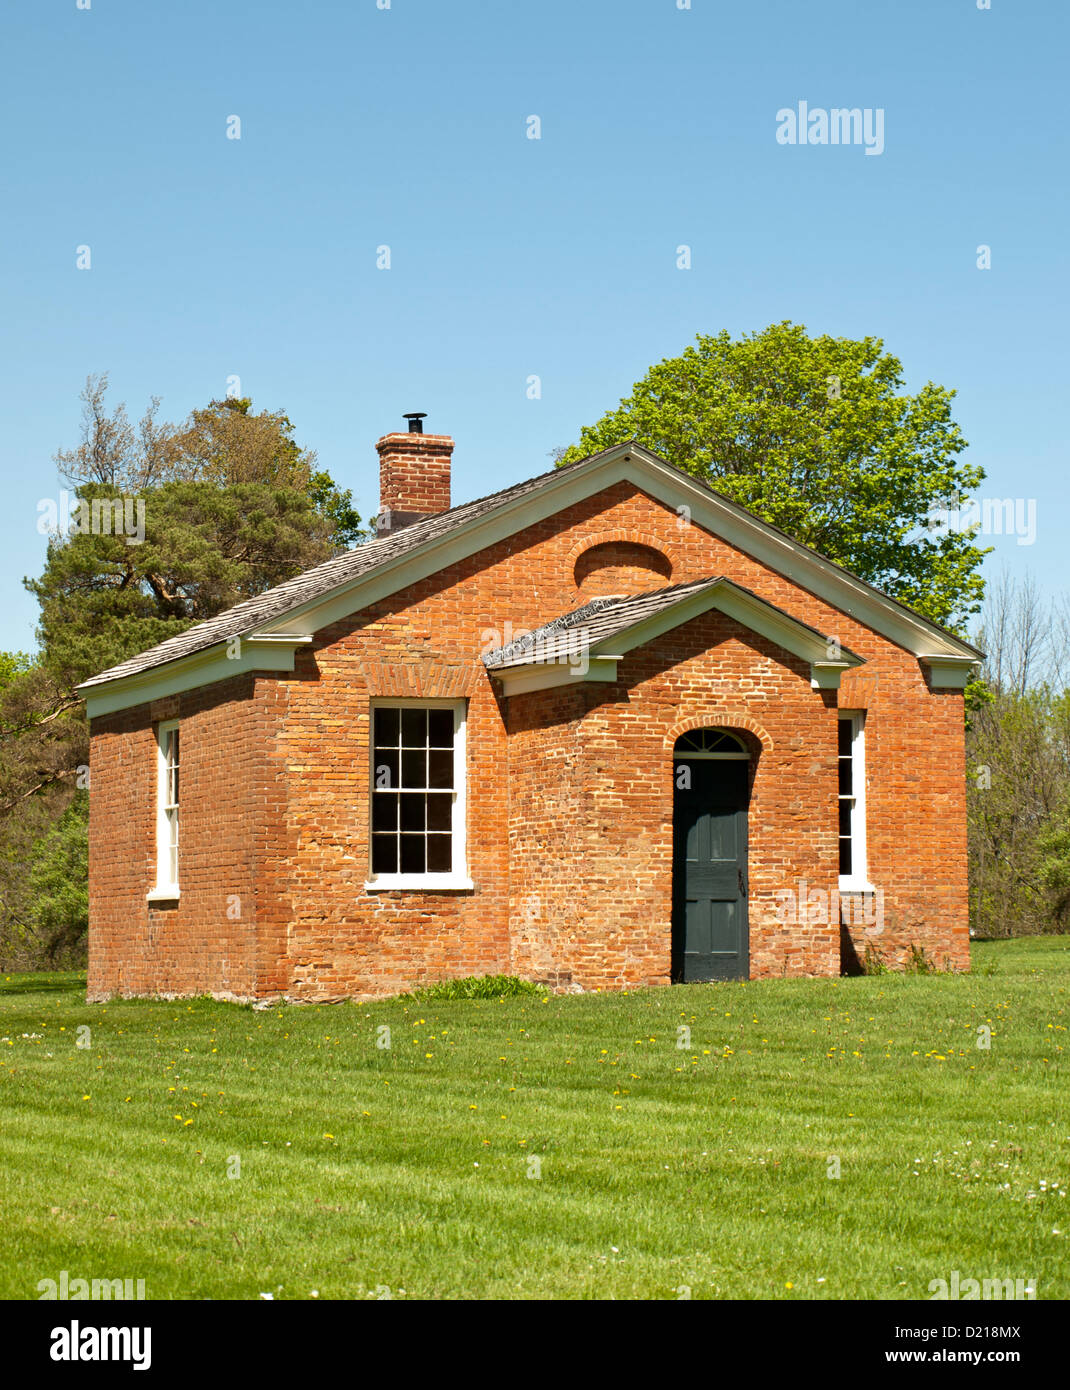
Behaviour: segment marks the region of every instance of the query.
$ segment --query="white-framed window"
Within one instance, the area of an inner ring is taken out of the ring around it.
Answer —
[[[472,888],[466,864],[466,770],[465,747],[466,701],[383,699],[372,700],[370,744],[369,889],[412,888]]]
[[[838,793],[839,887],[841,891],[872,891],[868,878],[866,851],[866,822],[865,789],[866,785],[864,711],[841,710],[839,714],[838,731]]]
[[[157,731],[157,812],[156,827],[157,859],[156,884],[148,897],[162,899],[175,899],[179,894],[180,739],[179,720],[160,722]]]

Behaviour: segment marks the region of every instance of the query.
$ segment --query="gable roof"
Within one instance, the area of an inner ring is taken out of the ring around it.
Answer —
[[[540,661],[565,659],[582,648],[593,650],[614,638],[633,631],[648,620],[679,608],[685,600],[705,595],[708,600],[701,608],[720,607],[716,600],[719,589],[727,595],[744,596],[779,619],[802,639],[809,639],[807,650],[812,650],[813,640],[823,652],[828,650],[828,636],[724,576],[716,576],[632,595],[599,597],[483,656],[484,665],[489,669],[529,664],[535,653]],[[840,647],[847,664],[860,664],[865,659],[845,648]],[[690,612],[677,616],[675,625],[688,620]]]
[[[527,665],[534,661],[564,661],[579,651],[593,647],[602,639],[624,631],[643,618],[662,612],[690,594],[706,590],[716,580],[706,579],[631,596],[612,596],[596,597],[579,607],[524,634],[510,643],[486,653],[482,658],[484,666],[492,670]]]
[[[484,666],[504,682],[507,694],[580,680],[615,680],[617,663],[625,653],[715,607],[810,664],[812,684],[821,688],[837,688],[842,671],[863,663],[864,659],[848,649],[830,644],[829,637],[722,575],[632,595],[597,598],[483,655]]]
[[[372,540],[329,560],[84,681],[76,688],[88,698],[90,716],[141,702],[155,672],[166,676],[173,688],[187,689],[236,672],[236,664],[211,672],[205,655],[236,638],[281,646],[307,643],[318,628],[439,570],[623,479],[676,508],[687,504],[693,520],[925,660],[930,654],[946,662],[976,662],[982,655],[975,647],[854,575],[633,441],[612,447],[413,524],[397,533]],[[254,669],[293,669],[290,663],[260,661]],[[178,663],[189,667],[188,679],[178,675]]]
[[[235,637],[249,634],[268,621],[284,616],[315,599],[333,593],[341,586],[442,537],[470,520],[477,519],[501,505],[536,489],[546,479],[564,470],[556,470],[411,524],[396,533],[373,539],[299,574],[86,680],[77,688],[81,690],[155,667]],[[588,460],[581,460],[565,467],[575,467]]]

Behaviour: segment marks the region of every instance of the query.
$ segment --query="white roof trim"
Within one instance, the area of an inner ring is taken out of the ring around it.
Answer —
[[[276,635],[267,638],[246,637],[224,641],[179,660],[88,689],[85,694],[87,715],[90,719],[253,671],[293,672],[296,648],[311,640],[309,636],[285,637]],[[232,655],[235,641],[238,645],[237,654]]]
[[[571,685],[579,685],[589,681],[613,683],[617,680],[617,656],[594,658],[575,664],[565,660],[527,664],[491,670],[487,673],[502,683],[504,693],[508,696],[549,688]]]
[[[973,677],[980,664],[978,658],[940,655],[920,655],[919,660],[929,668],[931,684],[935,688],[963,689]]]
[[[923,653],[978,658],[966,645],[805,546],[799,544],[636,444],[623,444],[549,478],[539,488],[460,525],[446,535],[358,577],[326,596],[319,596],[260,628],[263,634],[293,625],[299,617],[303,627],[317,630],[442,569],[620,481],[630,481],[675,511],[685,504],[694,522],[823,599],[829,604],[920,657]]]
[[[686,505],[694,522],[920,658],[956,658],[974,663],[980,659],[973,649],[787,536],[634,443],[616,446],[546,478],[537,488],[510,499],[354,579],[263,624],[242,637],[242,642],[279,643],[290,663],[273,665],[262,646],[259,660],[250,664],[206,659],[226,642],[85,690],[89,717],[225,678],[244,669],[293,670],[293,646],[307,642],[315,632],[382,599],[619,482],[628,481],[676,511]]]
[[[531,650],[530,659],[520,655],[506,666],[489,668],[491,675],[502,681],[506,695],[589,680],[617,680],[616,665],[626,654],[714,608],[809,664],[813,689],[837,689],[843,671],[862,664],[864,660],[848,650],[832,658],[828,641],[820,634],[724,577],[713,583],[587,646],[582,645],[583,624],[554,634],[562,640],[577,639],[566,658],[540,660],[538,643]]]

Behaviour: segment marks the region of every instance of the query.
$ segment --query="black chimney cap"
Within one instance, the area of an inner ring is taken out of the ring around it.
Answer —
[[[409,423],[408,428],[409,433],[423,434],[422,420],[426,418],[426,412],[411,412],[403,415],[403,418],[407,419]]]

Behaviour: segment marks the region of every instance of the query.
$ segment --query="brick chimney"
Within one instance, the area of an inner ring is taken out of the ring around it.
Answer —
[[[391,433],[380,438],[376,445],[380,460],[380,515],[377,522],[377,532],[381,535],[395,532],[405,526],[450,508],[450,474],[454,440],[448,435],[426,434],[422,432],[422,413],[408,414],[409,428],[407,433]]]

